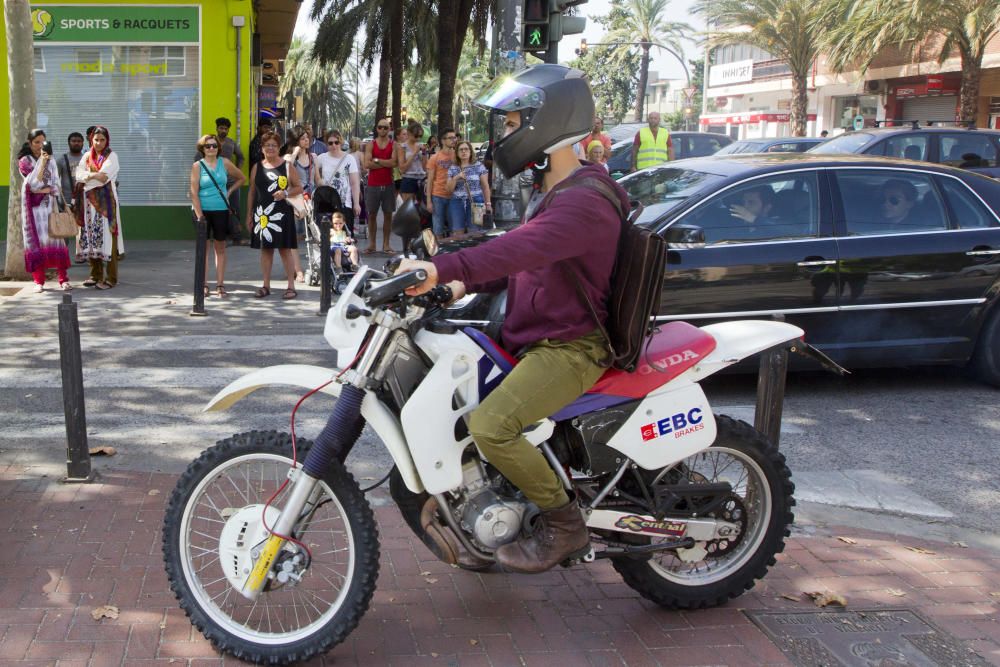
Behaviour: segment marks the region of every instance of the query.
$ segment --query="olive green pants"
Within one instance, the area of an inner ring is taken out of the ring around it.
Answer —
[[[606,355],[606,347],[600,332],[596,331],[569,342],[545,339],[529,347],[514,369],[471,414],[469,429],[476,443],[488,460],[543,511],[566,505],[569,499],[560,481],[541,452],[521,435],[524,428],[557,412],[590,389],[605,370],[598,364]]]

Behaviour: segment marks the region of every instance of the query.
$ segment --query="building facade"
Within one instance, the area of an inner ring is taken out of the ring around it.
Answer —
[[[808,79],[807,136],[817,136],[825,130],[834,135],[859,126],[872,127],[876,122],[895,119],[934,122],[974,121],[978,127],[1000,128],[1000,40],[1000,36],[989,43],[985,57],[976,118],[958,119],[958,108],[961,67],[957,55],[938,65],[930,48],[918,49],[916,57],[908,50],[889,48],[880,53],[864,76],[858,72],[834,73],[824,57],[818,58]],[[726,133],[737,139],[786,136],[792,134],[789,120],[792,92],[792,81],[788,67],[765,52],[750,46],[728,46],[713,50],[706,80],[705,107],[700,121],[702,130]]]
[[[284,58],[300,4],[291,0],[203,0],[181,4],[145,1],[140,4],[88,2],[32,5],[37,122],[52,143],[56,158],[67,150],[67,135],[100,123],[109,129],[111,148],[118,153],[121,168],[119,183],[123,223],[130,238],[164,239],[192,237],[188,184],[196,142],[202,134],[215,132],[215,118],[223,116],[232,120],[230,136],[239,143],[245,155],[255,130],[258,108],[257,90],[261,82],[264,57]],[[0,117],[0,144],[7,155],[10,117],[3,113]],[[5,211],[10,174],[0,173],[0,199]],[[7,66],[0,67],[0,83],[7,85]],[[6,43],[0,46],[5,59]]]

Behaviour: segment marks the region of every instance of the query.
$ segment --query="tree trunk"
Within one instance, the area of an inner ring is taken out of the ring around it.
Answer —
[[[959,116],[957,120],[968,121],[977,121],[978,109],[978,101],[980,90],[982,67],[982,52],[977,56],[963,54],[961,59],[962,69],[962,77],[960,87]]]
[[[649,54],[650,50],[651,44],[644,42],[640,44],[643,51],[640,64],[640,75],[635,105],[635,122],[642,122],[644,119],[644,111],[645,93],[648,82],[648,74],[650,58]]]
[[[378,88],[375,111],[375,124],[387,116],[387,109],[391,67],[390,62],[391,55],[388,35],[386,35],[381,46],[379,65],[379,77]]]
[[[23,178],[17,166],[17,155],[29,132],[36,124],[36,101],[33,62],[32,24],[29,3],[25,0],[5,0],[4,7],[7,47],[10,123],[9,146],[10,154],[9,171],[10,169],[6,253],[4,273],[6,277],[18,280],[25,280],[29,278],[24,261],[24,244],[21,219],[22,189]]]
[[[460,51],[456,50],[455,28],[459,18],[458,9],[458,0],[439,0],[438,9],[438,45],[439,51],[438,58],[440,79],[439,80],[437,130],[440,133],[446,128],[455,126],[452,111],[454,104],[454,83],[457,70]]]
[[[394,128],[400,128],[401,117],[404,58],[403,47],[403,6],[401,0],[393,0],[387,7],[391,12],[390,21],[391,71],[392,83],[391,87],[392,95],[392,123]]]
[[[806,137],[807,111],[808,100],[807,93],[807,77],[804,73],[803,75],[793,74],[792,87],[792,96],[790,114],[790,121],[792,136],[799,137]]]

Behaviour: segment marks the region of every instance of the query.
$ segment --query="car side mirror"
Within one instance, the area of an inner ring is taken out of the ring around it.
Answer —
[[[686,224],[675,224],[665,230],[662,235],[667,243],[669,249],[683,249],[700,248],[705,246],[705,237],[704,230],[698,226]]]

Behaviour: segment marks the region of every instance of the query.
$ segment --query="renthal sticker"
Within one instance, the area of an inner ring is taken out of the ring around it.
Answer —
[[[628,515],[618,520],[615,525],[616,527],[642,533],[650,533],[674,536],[683,536],[686,531],[686,524],[682,523],[649,520],[637,515]]]
[[[646,441],[652,440],[665,435],[673,433],[674,438],[679,438],[704,429],[703,417],[701,408],[693,408],[686,412],[680,412],[660,420],[655,423],[647,424],[640,427],[642,439]]]

